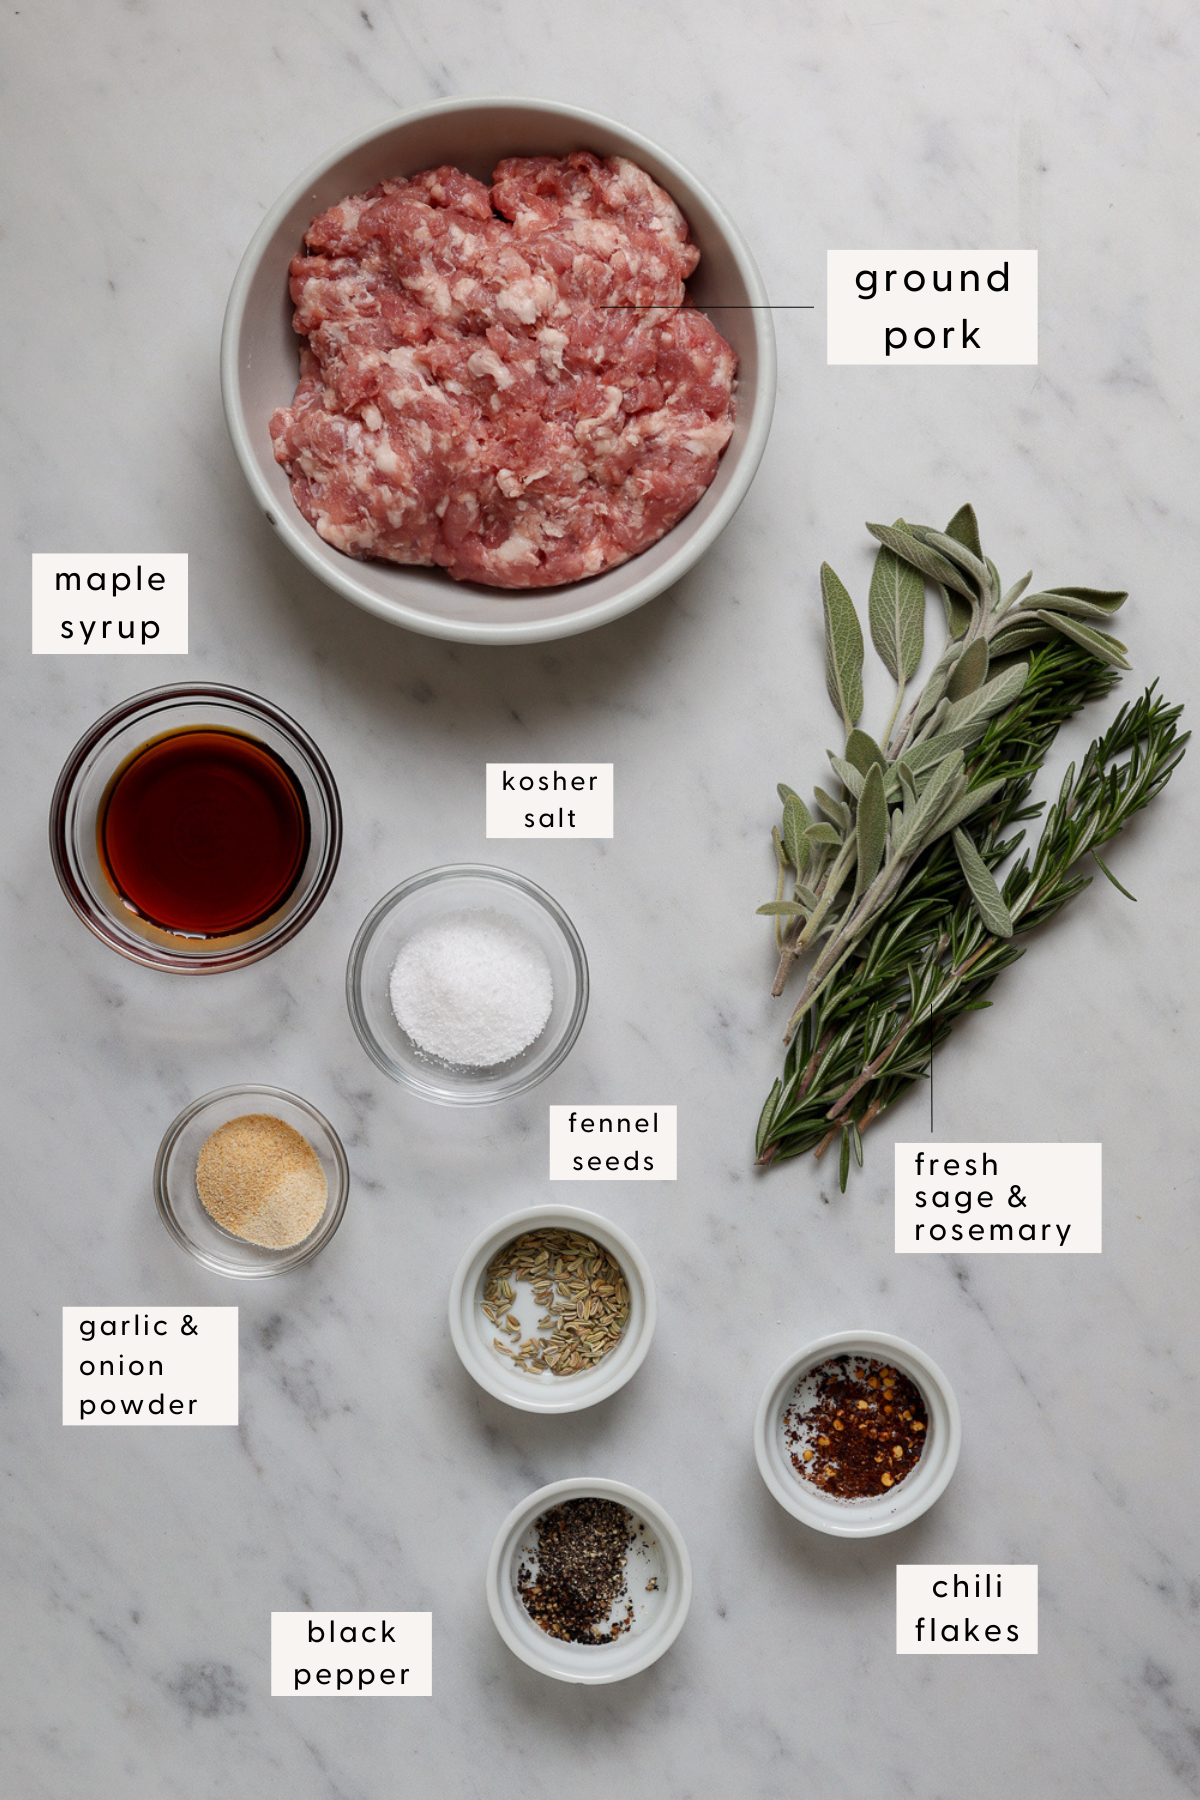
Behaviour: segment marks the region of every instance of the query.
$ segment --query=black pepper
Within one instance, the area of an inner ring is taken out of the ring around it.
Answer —
[[[563,1502],[537,1519],[537,1572],[522,1564],[518,1569],[517,1590],[530,1618],[549,1635],[572,1643],[607,1644],[631,1628],[635,1612],[626,1585],[626,1557],[631,1538],[632,1516],[616,1502],[600,1498],[584,1497]],[[623,1617],[609,1617],[622,1597],[627,1601]]]

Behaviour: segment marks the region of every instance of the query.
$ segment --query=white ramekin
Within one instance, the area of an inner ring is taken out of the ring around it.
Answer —
[[[777,1501],[804,1524],[828,1534],[848,1538],[865,1538],[889,1533],[909,1524],[935,1503],[951,1480],[961,1447],[961,1421],[957,1400],[943,1371],[916,1346],[888,1333],[853,1331],[828,1335],[809,1344],[782,1365],[768,1383],[759,1406],[754,1429],[755,1452],[762,1478]],[[929,1419],[925,1447],[913,1472],[886,1494],[853,1500],[837,1499],[796,1475],[789,1462],[783,1434],[783,1415],[802,1375],[835,1356],[864,1356],[895,1366],[920,1389]]]

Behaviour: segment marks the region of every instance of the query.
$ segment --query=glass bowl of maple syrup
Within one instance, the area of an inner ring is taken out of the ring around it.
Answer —
[[[155,689],[133,696],[99,719],[72,750],[56,785],[50,816],[51,854],[61,887],[80,919],[109,947],[144,966],[185,974],[205,974],[243,966],[270,954],[296,935],[318,909],[333,879],[341,848],[341,808],[332,773],[316,744],[286,713],[261,697],[227,685],[192,684]]]

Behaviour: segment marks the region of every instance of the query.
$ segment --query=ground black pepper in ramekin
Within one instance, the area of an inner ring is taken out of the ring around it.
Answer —
[[[904,1480],[919,1460],[927,1435],[928,1415],[917,1385],[893,1367],[861,1356],[841,1355],[822,1364],[804,1375],[784,1414],[783,1429],[790,1460],[798,1475],[837,1498],[851,1499],[882,1495]]]
[[[628,1600],[624,1618],[609,1620],[615,1604],[627,1595],[626,1562],[633,1521],[624,1507],[606,1498],[580,1497],[554,1506],[537,1520],[537,1573],[522,1564],[518,1569],[517,1590],[532,1621],[551,1636],[573,1643],[607,1644],[631,1628],[634,1615],[633,1600]]]

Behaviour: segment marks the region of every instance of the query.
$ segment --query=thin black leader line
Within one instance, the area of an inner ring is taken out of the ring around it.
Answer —
[[[595,306],[592,310],[683,310],[707,312],[715,310],[815,310],[815,304],[731,303],[716,303],[705,302],[698,304],[659,304],[637,305],[621,303],[602,303]]]

